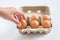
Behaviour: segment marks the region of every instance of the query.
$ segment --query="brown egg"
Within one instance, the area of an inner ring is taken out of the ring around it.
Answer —
[[[41,21],[43,22],[41,23],[44,28],[50,28],[51,27],[51,23],[47,20],[43,20],[45,21]]]
[[[38,16],[36,15],[32,15],[31,18],[31,20],[39,20]]]
[[[50,16],[48,15],[42,15],[42,19],[45,20],[51,20]]]
[[[20,19],[21,24],[22,25],[17,28],[24,29],[27,27],[27,23],[26,20],[22,19],[21,21]]]
[[[39,22],[35,20],[32,20],[30,23],[31,28],[38,28],[39,26]]]

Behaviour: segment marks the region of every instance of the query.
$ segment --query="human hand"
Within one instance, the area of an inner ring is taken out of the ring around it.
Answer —
[[[2,17],[15,23],[18,25],[21,25],[21,22],[19,21],[21,18],[21,17],[26,20],[26,18],[25,14],[21,11],[16,9],[17,8],[10,7],[6,7],[4,8],[0,8],[0,16]],[[18,21],[15,17],[17,16],[19,20]]]

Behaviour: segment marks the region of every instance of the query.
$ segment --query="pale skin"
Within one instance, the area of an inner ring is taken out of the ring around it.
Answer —
[[[18,25],[16,26],[21,26],[21,22],[19,21],[20,19],[21,21],[21,17],[25,20],[26,20],[26,16],[25,16],[24,12],[21,11],[16,9],[16,8],[11,7],[7,7],[3,8],[1,6],[0,11],[0,17],[1,17],[7,20],[14,22],[16,24]],[[18,21],[15,17],[15,14],[19,19],[19,20]]]

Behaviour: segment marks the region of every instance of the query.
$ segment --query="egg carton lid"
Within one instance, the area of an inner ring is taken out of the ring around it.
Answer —
[[[45,14],[50,15],[49,7],[47,6],[24,6],[20,8],[22,9],[21,10],[26,13],[27,11],[31,11],[34,12],[39,11],[37,12],[41,11],[41,14]]]

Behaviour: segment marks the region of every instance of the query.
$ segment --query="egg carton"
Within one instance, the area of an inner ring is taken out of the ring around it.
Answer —
[[[26,29],[18,29],[20,33],[49,33],[51,30],[51,28],[43,28],[41,25],[39,28],[35,28],[33,29],[29,26],[28,25]]]
[[[48,7],[46,6],[25,6],[21,8],[23,12],[27,15],[28,19],[27,23],[28,22],[27,28],[23,29],[19,29],[17,30],[21,33],[49,33],[51,31],[52,27],[52,23],[51,23],[51,27],[49,28],[44,28],[41,26],[40,26],[37,28],[31,28],[29,25],[30,20],[29,17],[34,14],[36,14],[38,17],[39,15],[39,17],[41,20],[39,22],[43,21],[41,17],[41,15],[42,15],[46,14],[50,16],[50,12]],[[51,20],[49,21],[51,22]]]

